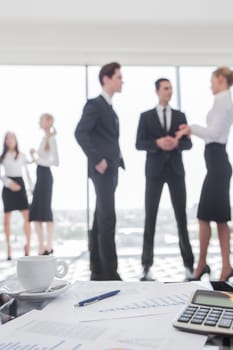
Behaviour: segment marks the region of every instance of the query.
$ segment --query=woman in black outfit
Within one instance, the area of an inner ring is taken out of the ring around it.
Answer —
[[[227,67],[220,67],[213,72],[211,82],[212,91],[215,97],[213,106],[207,116],[207,126],[203,127],[196,125],[188,126],[184,124],[176,136],[181,137],[185,134],[188,135],[192,134],[202,138],[205,142],[205,159],[207,170],[207,174],[204,181],[201,193],[198,209],[199,228],[200,250],[200,254],[198,264],[193,277],[196,280],[201,278],[203,274],[210,273],[210,267],[206,264],[207,251],[211,235],[211,230],[210,221],[216,221],[221,251],[222,261],[222,267],[220,276],[220,280],[225,281],[233,276],[233,271],[230,261],[230,229],[228,223],[231,219],[231,211],[229,193],[231,174],[232,176],[232,169],[228,159],[226,149],[230,128],[233,122],[233,107],[230,89],[233,83],[233,73],[231,69]]]
[[[0,164],[4,169],[4,176],[0,176],[3,183],[2,195],[4,211],[4,229],[6,237],[7,249],[7,260],[11,260],[10,224],[11,212],[17,210],[21,211],[24,219],[24,230],[26,238],[26,243],[24,247],[24,251],[25,255],[29,255],[30,249],[30,234],[29,211],[29,206],[23,176],[23,172],[25,171],[29,185],[29,189],[31,189],[31,183],[29,173],[27,167],[27,160],[24,154],[19,151],[16,136],[13,132],[7,132],[4,139],[3,150],[0,159]]]
[[[57,146],[55,137],[56,133],[54,127],[53,128],[54,118],[49,114],[43,114],[40,118],[40,127],[44,132],[44,136],[41,141],[39,148],[37,152],[33,149],[30,151],[33,161],[37,163],[37,178],[35,188],[33,194],[33,198],[30,213],[30,221],[35,221],[35,229],[38,236],[39,244],[39,255],[47,255],[53,253],[53,230],[54,232],[53,215],[51,205],[52,199],[53,177],[50,168],[53,165],[58,166],[59,161],[58,158]],[[43,223],[46,223],[46,234],[47,242],[44,241]]]

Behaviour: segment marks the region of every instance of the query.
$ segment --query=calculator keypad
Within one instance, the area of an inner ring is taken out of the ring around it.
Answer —
[[[215,332],[217,328],[219,333],[221,333],[221,329],[229,329],[233,334],[233,310],[231,309],[218,308],[201,306],[196,306],[192,304],[187,307],[178,318],[177,322],[184,324],[186,329],[190,327],[191,330],[193,325],[193,328],[197,329],[196,325],[201,327],[199,329],[205,330],[205,326],[211,327],[215,328]]]

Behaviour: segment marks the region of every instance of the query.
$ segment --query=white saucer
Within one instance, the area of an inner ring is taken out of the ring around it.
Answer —
[[[50,288],[56,287],[59,289],[50,290],[43,292],[19,292],[23,290],[23,288],[18,280],[10,282],[1,287],[0,288],[0,292],[1,292],[15,298],[15,299],[28,300],[41,300],[45,299],[54,298],[59,295],[65,292],[70,286],[70,282],[66,281],[67,280],[54,279],[50,286]]]

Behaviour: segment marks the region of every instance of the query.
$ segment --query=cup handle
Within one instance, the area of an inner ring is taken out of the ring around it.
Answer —
[[[67,274],[68,270],[68,264],[64,261],[57,261],[56,264],[56,272],[55,276],[59,278],[62,278]]]

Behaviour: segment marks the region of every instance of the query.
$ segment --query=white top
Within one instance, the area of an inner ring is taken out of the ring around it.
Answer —
[[[59,160],[58,156],[57,145],[56,141],[55,136],[50,136],[49,139],[49,146],[50,146],[48,150],[45,149],[46,139],[46,135],[42,140],[39,147],[38,154],[37,164],[42,166],[49,167],[52,165],[57,166],[59,165]]]
[[[166,113],[167,127],[167,131],[169,131],[171,126],[171,122],[172,116],[171,107],[168,105],[165,107],[160,104],[159,103],[156,107],[156,108],[161,125],[164,127],[164,123],[163,112],[164,108],[166,108]]]
[[[27,160],[25,155],[21,153],[20,152],[16,160],[15,157],[16,153],[14,152],[7,152],[2,162],[1,163],[1,167],[5,168],[4,169],[5,176],[2,176],[0,171],[0,179],[2,180],[5,187],[9,187],[9,186],[12,181],[9,177],[23,177],[23,169],[24,167],[27,174],[29,182],[30,183],[29,175],[27,165]]]
[[[214,142],[225,144],[227,143],[229,134],[230,128],[233,122],[233,105],[230,91],[229,89],[215,95],[214,104],[212,108],[207,115],[206,121],[207,125],[205,128],[199,125],[191,125],[191,133],[203,139],[206,144]]]

